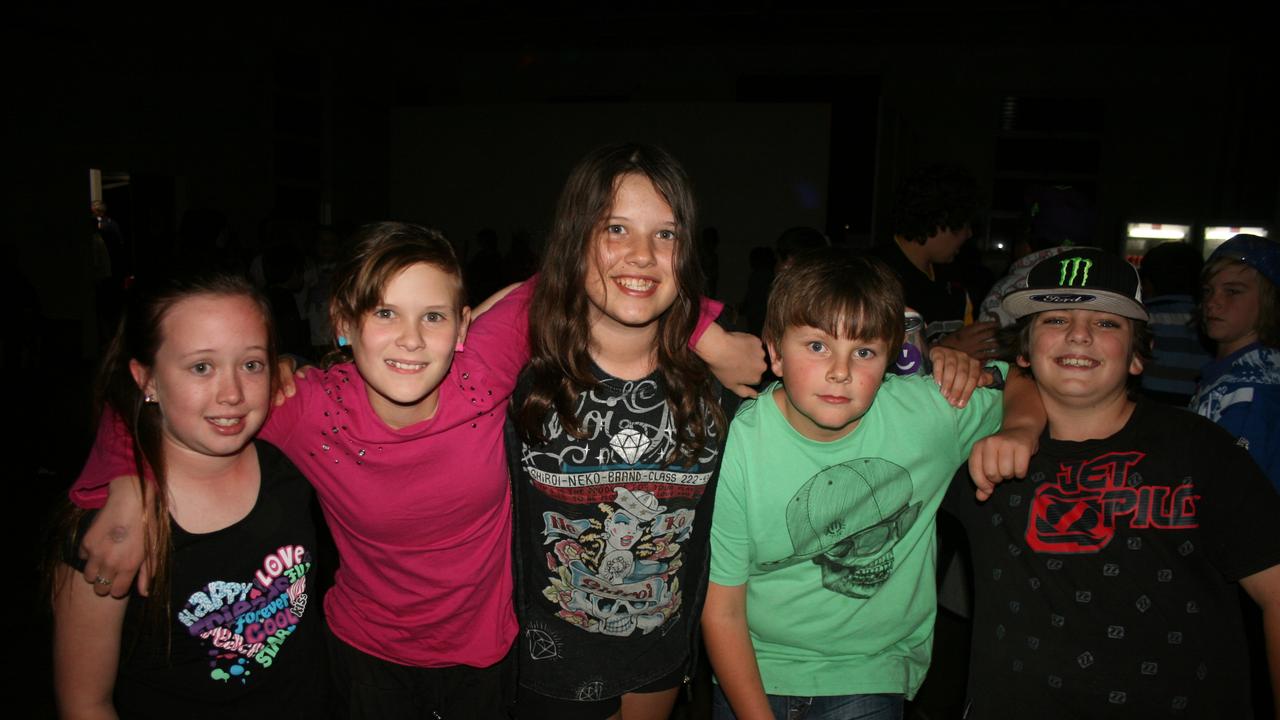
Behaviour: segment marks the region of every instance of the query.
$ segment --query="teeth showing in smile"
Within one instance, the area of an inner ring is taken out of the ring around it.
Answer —
[[[1065,357],[1057,359],[1059,364],[1072,367],[1090,368],[1098,366],[1100,363],[1090,359],[1084,358]]]
[[[210,422],[221,427],[232,427],[237,425],[241,422],[241,418],[209,418]]]
[[[657,283],[652,280],[637,278],[626,277],[622,278],[615,278],[616,283],[625,289],[640,292],[644,292],[653,288]]]
[[[397,369],[409,371],[414,371],[423,369],[426,367],[426,363],[407,363],[391,360],[386,360],[386,364]]]

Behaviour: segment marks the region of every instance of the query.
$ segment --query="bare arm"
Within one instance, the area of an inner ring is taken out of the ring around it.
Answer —
[[[712,322],[694,345],[694,352],[705,361],[721,384],[738,396],[746,398],[755,397],[757,393],[751,386],[759,383],[766,366],[763,346],[759,338],[747,333],[729,332]]]
[[[115,719],[117,715],[112,703],[112,696],[117,673],[121,634],[128,600],[96,595],[90,587],[79,581],[71,566],[61,565],[57,571],[53,604],[54,622],[54,688],[60,717],[83,719]]]
[[[764,689],[746,621],[746,585],[723,586],[713,582],[709,584],[702,617],[702,624],[708,655],[722,690],[739,720],[774,720]]]
[[[1031,456],[1037,451],[1039,439],[1047,423],[1047,417],[1035,381],[1011,366],[1004,393],[1004,420],[1001,431],[976,443],[971,451],[969,465],[971,477],[977,488],[976,495],[979,500],[987,500],[997,484],[1005,479],[1025,476]]]
[[[1259,606],[1262,612],[1264,633],[1272,690],[1278,717],[1280,717],[1280,565],[1276,565],[1240,580],[1240,584]]]
[[[499,301],[511,292],[521,286],[524,282],[517,282],[502,288],[480,303],[472,310],[471,317],[473,320],[489,310]]]
[[[149,593],[150,569],[144,563],[146,526],[144,508],[149,499],[143,497],[137,477],[118,477],[111,481],[107,503],[95,518],[82,539],[79,554],[86,561],[83,577],[92,587],[93,593],[121,598],[126,597],[136,575],[139,593],[145,596]],[[149,494],[154,486],[147,482],[146,487]]]

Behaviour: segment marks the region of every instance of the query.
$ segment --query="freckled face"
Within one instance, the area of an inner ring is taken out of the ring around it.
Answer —
[[[794,326],[786,329],[779,345],[770,345],[773,372],[784,380],[782,391],[774,393],[774,399],[791,425],[804,436],[812,440],[829,441],[841,438],[854,430],[862,416],[868,411],[883,380],[890,355],[886,341],[840,338],[832,337],[821,329],[805,326]]]
[[[1065,405],[1078,406],[1095,403],[1125,392],[1128,375],[1142,373],[1142,362],[1132,351],[1132,320],[1119,315],[1091,310],[1042,311],[1033,318],[1030,333],[1030,359],[1019,357],[1018,364],[1031,368],[1042,393]]]
[[[357,333],[345,332],[351,340],[355,364],[366,385],[366,393],[376,414],[392,428],[405,427],[433,417],[438,404],[440,385],[448,373],[457,344],[464,339],[470,316],[469,308],[460,307],[458,279],[433,265],[419,263],[408,267],[386,284],[381,303],[362,320]]]
[[[615,329],[642,329],[655,333],[657,320],[673,305],[678,293],[674,272],[674,254],[677,230],[673,210],[648,178],[642,175],[628,174],[619,180],[608,216],[598,229],[589,249],[584,279],[589,302],[590,326],[612,325]]]
[[[1206,334],[1219,344],[1218,355],[1223,357],[1258,340],[1257,331],[1261,300],[1261,279],[1255,269],[1239,263],[1230,263],[1214,274],[1203,287],[1202,312]]]
[[[240,452],[260,428],[268,413],[270,393],[267,328],[260,307],[248,297],[231,295],[198,295],[179,301],[163,316],[160,327],[162,340],[151,369],[134,361],[129,365],[140,387],[157,401],[163,417],[163,437],[168,448],[210,456],[227,456]]]

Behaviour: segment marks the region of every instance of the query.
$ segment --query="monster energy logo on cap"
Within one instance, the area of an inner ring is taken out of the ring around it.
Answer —
[[[1079,287],[1087,286],[1089,274],[1094,262],[1088,258],[1078,256],[1060,260],[1060,267],[1059,286],[1076,286],[1076,281],[1079,277]]]

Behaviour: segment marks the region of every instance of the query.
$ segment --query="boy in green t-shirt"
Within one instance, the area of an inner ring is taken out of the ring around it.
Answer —
[[[1002,395],[985,389],[975,392],[965,408],[951,407],[933,383],[919,376],[885,376],[887,364],[896,358],[903,339],[903,301],[899,282],[880,262],[834,250],[806,254],[779,274],[772,289],[764,329],[774,372],[783,379],[742,408],[732,424],[718,486],[712,529],[711,581],[703,615],[706,642],[716,676],[715,718],[780,718],[806,707],[810,718],[845,718],[878,711],[900,718],[904,699],[914,696],[929,665],[935,609],[935,516],[951,477],[977,441],[999,429]],[[986,494],[992,481],[1024,470],[1044,421],[1033,382],[1010,378],[1006,430],[974,455],[973,474]]]

